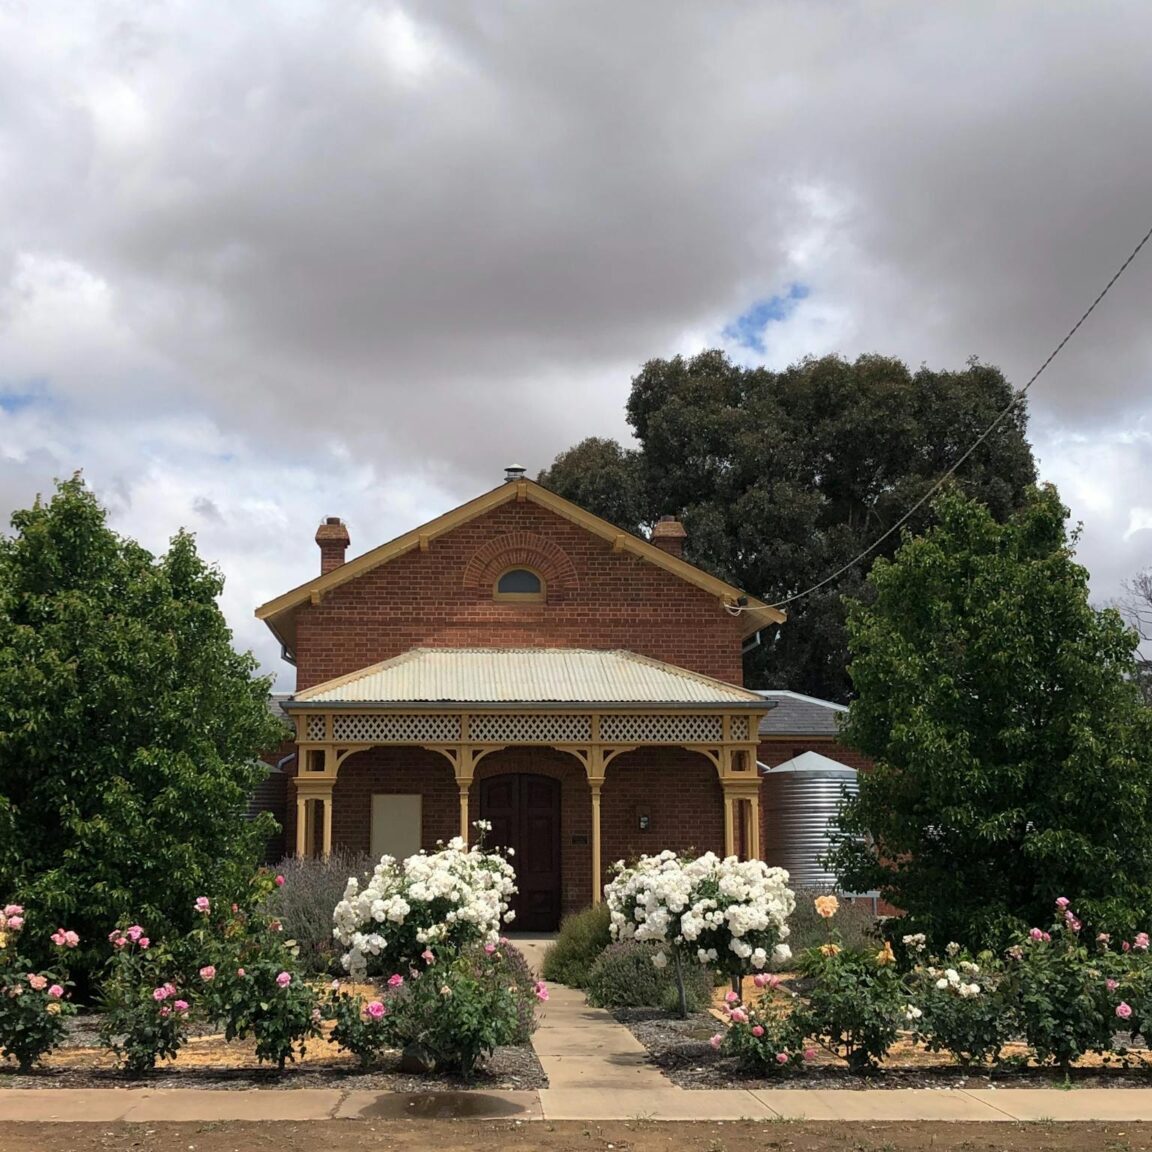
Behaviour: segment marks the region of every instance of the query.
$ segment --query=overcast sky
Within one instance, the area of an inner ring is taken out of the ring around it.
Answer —
[[[536,471],[586,435],[627,436],[622,412],[631,376],[645,359],[724,344],[741,360],[780,367],[808,353],[877,351],[946,369],[976,354],[1022,384],[1152,223],[1152,6],[1145,1],[1003,0],[946,5],[818,0],[419,3],[0,0],[0,520],[81,467],[123,530],[157,551],[183,525],[228,576],[224,605],[239,642],[277,670],[277,648],[252,608],[318,572],[315,526],[327,514],[348,521],[355,555],[494,485],[512,460]],[[1152,559],[1152,245],[1031,395],[1032,435],[1042,470],[1085,526],[1081,552],[1101,601]]]

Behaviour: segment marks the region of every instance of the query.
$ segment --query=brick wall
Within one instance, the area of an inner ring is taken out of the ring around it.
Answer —
[[[421,646],[566,647],[630,650],[733,683],[742,684],[740,621],[725,613],[716,597],[629,553],[612,551],[611,544],[532,502],[508,503],[431,542],[427,551],[416,549],[328,593],[320,604],[300,606],[297,627],[297,691]],[[507,564],[527,564],[542,571],[548,587],[546,603],[503,602],[492,599],[492,579]]]
[[[724,855],[723,796],[715,767],[702,755],[677,748],[636,750],[619,756],[609,764],[602,792],[602,859],[606,868],[618,860],[669,849],[679,852],[692,849],[702,853],[710,850]],[[650,817],[649,831],[640,831],[638,817],[642,811]]]
[[[757,753],[758,760],[770,767],[774,767],[807,751],[812,751],[860,771],[870,771],[873,762],[867,756],[832,739],[800,736],[790,736],[761,741]]]

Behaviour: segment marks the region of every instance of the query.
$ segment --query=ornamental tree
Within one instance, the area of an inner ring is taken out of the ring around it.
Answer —
[[[30,940],[66,922],[83,940],[73,970],[81,980],[108,953],[108,927],[143,919],[157,935],[175,939],[193,926],[195,897],[202,892],[241,900],[269,830],[267,822],[246,820],[247,797],[264,773],[256,754],[281,742],[284,728],[268,711],[269,681],[256,678],[254,657],[236,652],[217,602],[223,577],[199,558],[191,535],[179,533],[161,558],[109,529],[105,511],[78,476],[59,484],[54,496],[12,516],[13,535],[0,538],[0,892],[30,907]]]
[[[859,796],[846,802],[841,822],[844,837],[832,856],[842,884],[850,891],[877,889],[912,920],[937,947],[953,939],[969,947],[1001,947],[1009,935],[1044,921],[1057,896],[1074,892],[1085,926],[1121,936],[1147,926],[1152,908],[1152,719],[1132,679],[1137,638],[1113,609],[1097,610],[1089,603],[1088,574],[1074,559],[1075,536],[1066,532],[1066,511],[1053,488],[1044,487],[1003,524],[986,507],[951,490],[935,501],[936,525],[919,537],[906,537],[893,561],[877,561],[869,579],[869,595],[850,606],[851,674],[858,695],[841,738],[875,760],[875,771],[861,775]]]

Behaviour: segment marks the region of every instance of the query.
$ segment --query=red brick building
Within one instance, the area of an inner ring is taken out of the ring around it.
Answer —
[[[521,926],[549,930],[563,913],[597,901],[610,864],[617,859],[666,848],[755,855],[761,850],[758,729],[772,705],[742,686],[742,641],[784,615],[682,559],[683,527],[667,519],[656,526],[651,541],[632,536],[517,474],[504,484],[418,529],[346,562],[348,530],[331,518],[316,532],[322,558],[318,577],[257,609],[297,668],[297,691],[281,704],[296,727],[298,753],[288,800],[285,841],[303,855],[343,849],[400,856],[461,834],[479,817],[493,822],[493,842],[516,848]]]

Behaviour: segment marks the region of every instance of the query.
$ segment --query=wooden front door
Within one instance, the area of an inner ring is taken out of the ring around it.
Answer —
[[[560,782],[549,777],[529,774],[506,774],[482,780],[480,790],[480,816],[493,825],[487,842],[494,847],[515,849],[511,862],[516,871],[517,894],[511,903],[516,916],[510,927],[513,931],[550,932],[558,928],[561,906],[560,813]]]

